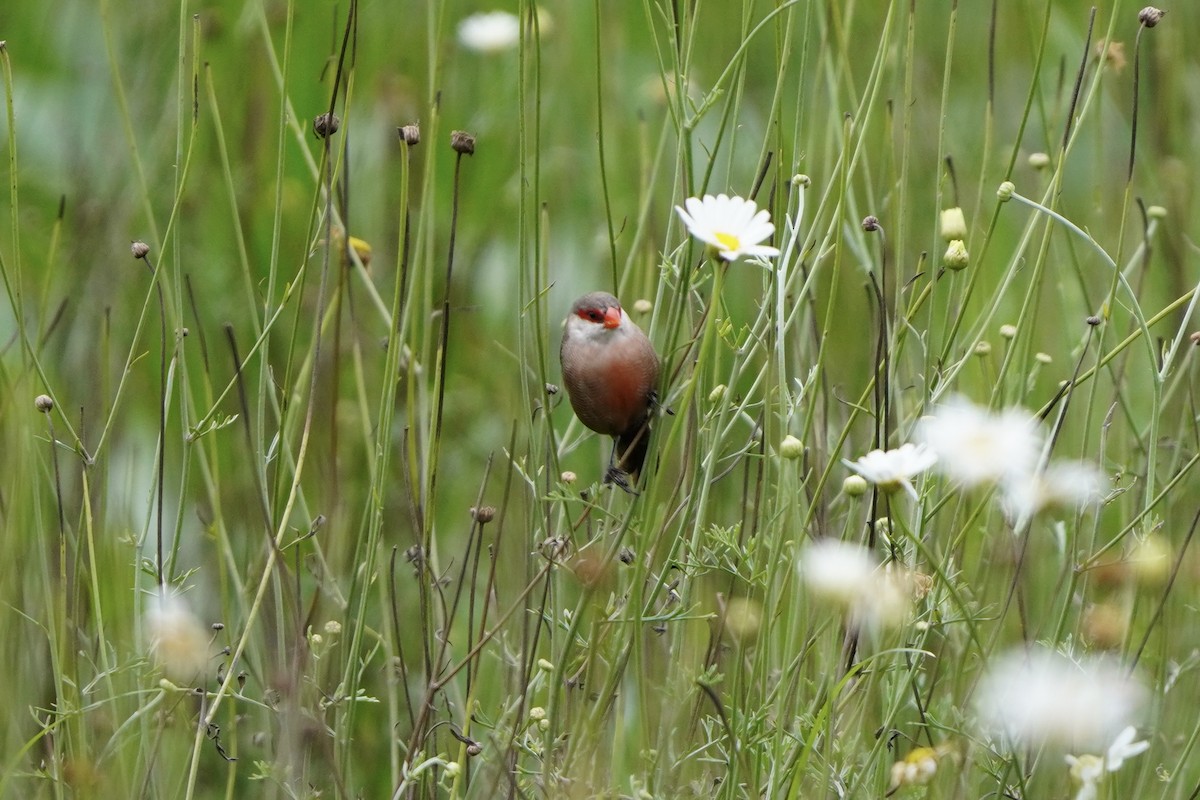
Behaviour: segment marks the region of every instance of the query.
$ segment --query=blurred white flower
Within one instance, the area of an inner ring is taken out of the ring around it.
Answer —
[[[178,684],[189,684],[196,681],[206,671],[209,654],[209,636],[203,625],[183,600],[177,594],[164,594],[150,598],[145,613],[145,629],[151,653],[168,678]]]
[[[831,539],[823,539],[806,545],[800,555],[798,565],[801,577],[812,595],[842,608],[857,624],[882,625],[898,623],[907,616],[912,597],[912,582],[905,570],[879,566],[870,550],[862,546]]]
[[[1115,663],[1094,659],[1075,661],[1059,653],[1036,647],[1013,651],[999,658],[981,681],[975,701],[975,709],[981,723],[989,733],[1003,737],[1008,745],[1041,746],[1049,743],[1065,747],[1100,747],[1126,726],[1137,713],[1145,698],[1145,688]]]
[[[760,244],[771,237],[775,230],[767,210],[758,210],[755,201],[721,194],[717,196],[705,195],[703,199],[692,197],[685,201],[686,210],[676,205],[677,212],[691,234],[711,247],[719,258],[731,262],[742,256],[759,257],[773,257],[781,254],[777,248]]]
[[[1078,788],[1074,800],[1095,800],[1098,794],[1098,786],[1106,774],[1120,769],[1125,760],[1141,753],[1149,748],[1149,742],[1144,740],[1135,743],[1136,729],[1132,726],[1128,726],[1121,731],[1108,749],[1104,757],[1086,754],[1081,756],[1067,755],[1065,759],[1070,768],[1070,774],[1073,784]]]
[[[913,750],[902,760],[894,763],[890,771],[891,779],[890,794],[900,788],[927,784],[936,774],[940,759],[954,753],[953,745],[943,744],[936,747],[920,747]]]
[[[885,451],[875,450],[853,462],[843,459],[843,463],[852,470],[884,491],[889,492],[904,488],[914,499],[918,496],[911,482],[911,478],[933,466],[937,460],[937,455],[923,444],[917,445],[906,443],[897,449]]]
[[[495,11],[473,14],[460,21],[457,30],[458,39],[463,46],[474,51],[484,53],[493,53],[514,48],[518,45],[520,37],[520,22],[517,16],[505,11]]]
[[[1031,474],[1035,468],[1042,449],[1042,438],[1036,426],[1036,419],[1021,409],[1009,409],[995,414],[959,396],[939,406],[932,415],[921,419],[916,430],[916,438],[937,454],[939,470],[968,487],[1017,478]]]
[[[1001,503],[1007,515],[1012,519],[1024,519],[1049,506],[1069,506],[1080,507],[1099,500],[1105,486],[1104,478],[1096,467],[1082,462],[1068,461],[1052,461],[1043,471],[1012,476],[1004,482]]]

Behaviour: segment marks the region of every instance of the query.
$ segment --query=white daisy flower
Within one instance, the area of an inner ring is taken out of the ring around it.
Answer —
[[[731,262],[743,256],[756,257],[775,257],[781,253],[777,248],[760,244],[771,237],[775,230],[767,210],[758,210],[755,201],[721,194],[715,197],[706,194],[703,199],[692,197],[685,201],[686,210],[676,205],[676,211],[692,235],[710,246],[719,258]]]
[[[495,11],[474,14],[463,19],[457,27],[457,36],[463,46],[474,51],[484,53],[494,53],[514,48],[518,45],[520,37],[520,22],[517,16],[505,11]]]
[[[1025,519],[1049,506],[1081,507],[1099,500],[1105,485],[1104,477],[1096,467],[1082,462],[1068,461],[1056,461],[1050,463],[1043,471],[1014,476],[1004,482],[1001,503],[1007,515],[1012,519]]]
[[[937,454],[923,444],[917,445],[906,443],[897,449],[885,451],[876,449],[854,462],[843,459],[845,465],[868,481],[877,485],[885,492],[891,492],[903,488],[915,499],[917,495],[910,478],[932,467],[937,461]]]
[[[865,547],[832,539],[824,539],[810,543],[804,547],[798,562],[800,574],[811,594],[815,597],[842,608],[859,624],[875,625],[899,622],[907,616],[912,597],[912,582],[906,571],[880,566],[871,551]]]
[[[919,421],[915,436],[937,455],[939,470],[967,487],[1018,479],[1033,473],[1041,453],[1043,440],[1037,428],[1036,419],[1023,410],[1013,408],[995,414],[963,398],[954,398],[935,409],[933,414]]]
[[[1145,688],[1115,663],[1096,659],[1077,661],[1043,648],[1017,650],[1000,657],[980,682],[974,707],[981,723],[988,732],[1003,737],[1009,746],[1039,746],[1050,744],[1066,747],[1100,747],[1128,725],[1145,700]]]
[[[1070,768],[1070,774],[1073,784],[1078,788],[1074,800],[1094,800],[1098,794],[1098,786],[1107,773],[1119,771],[1125,760],[1143,752],[1149,748],[1149,742],[1144,740],[1135,743],[1136,729],[1132,726],[1128,726],[1119,733],[1103,757],[1087,754],[1079,756],[1067,755],[1065,759]]]

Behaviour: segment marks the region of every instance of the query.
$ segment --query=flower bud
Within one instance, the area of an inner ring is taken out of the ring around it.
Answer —
[[[801,457],[804,453],[804,447],[803,442],[794,436],[789,434],[784,437],[779,446],[780,455],[786,459],[793,460]]]
[[[1042,171],[1051,165],[1051,158],[1047,153],[1041,152],[1036,152],[1029,155],[1027,162],[1029,166],[1035,170]]]
[[[943,257],[943,266],[954,271],[958,271],[967,267],[969,263],[969,254],[966,248],[964,241],[960,239],[956,239],[950,242]]]
[[[141,241],[135,241],[131,243],[131,250],[132,254],[135,259],[144,259],[149,254],[150,250],[149,245]]]
[[[868,482],[860,475],[854,474],[846,477],[843,481],[842,490],[847,496],[857,498],[865,494],[868,488]]]
[[[961,208],[956,206],[942,210],[940,217],[940,226],[942,238],[948,242],[956,240],[965,240],[967,233],[967,228],[964,214]]]
[[[53,408],[54,404],[52,399],[47,395],[42,394],[37,396],[35,399],[35,407],[38,412],[45,413],[49,413]]]
[[[997,189],[997,196],[1000,202],[1008,202],[1012,197],[1015,192],[1016,188],[1014,183],[1010,181],[1003,181]]]

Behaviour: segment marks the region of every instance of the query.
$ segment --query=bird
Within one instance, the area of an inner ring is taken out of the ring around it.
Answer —
[[[615,447],[604,481],[631,491],[629,478],[636,485],[648,451],[650,415],[656,402],[660,363],[652,344],[643,332],[628,316],[614,295],[596,290],[575,300],[566,319],[560,352],[563,380],[573,412],[586,427],[597,433],[614,437]]]

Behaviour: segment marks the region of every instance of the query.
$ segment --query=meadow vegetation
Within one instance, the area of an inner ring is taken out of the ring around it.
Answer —
[[[1196,280],[1200,6],[1145,9],[1120,0],[1095,8],[1079,0],[510,1],[504,12],[473,2],[178,2],[7,3],[1,17],[0,430],[0,635],[5,714],[0,723],[0,797],[96,797],[1185,798],[1200,797],[1200,594]],[[649,466],[635,494],[603,482],[611,443],[580,425],[558,387],[561,323],[573,299],[593,289],[614,292],[663,360]],[[763,249],[735,258],[714,248],[733,233],[685,213],[722,194],[754,201],[775,226]]]

